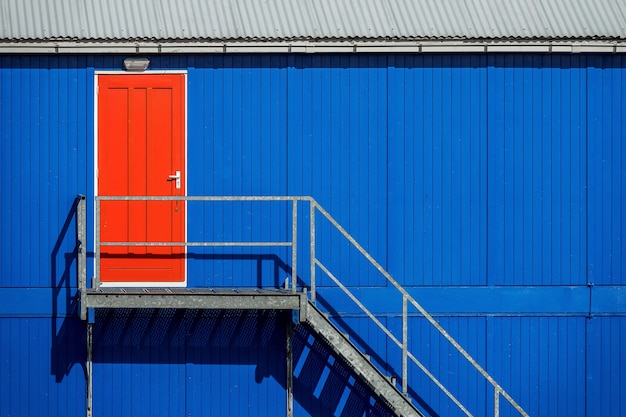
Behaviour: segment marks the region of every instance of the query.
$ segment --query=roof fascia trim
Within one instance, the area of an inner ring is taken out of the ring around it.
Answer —
[[[109,42],[46,42],[36,41],[10,42],[0,42],[0,54],[218,54],[241,53],[626,53],[626,40],[614,41],[577,41],[508,41],[504,42],[466,41],[398,42],[349,41],[327,42],[213,42],[161,43],[149,42],[131,43]]]

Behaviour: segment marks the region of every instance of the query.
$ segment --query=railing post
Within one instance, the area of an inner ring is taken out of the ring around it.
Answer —
[[[315,225],[315,203],[312,198],[310,201],[310,282],[311,300],[315,305],[316,299],[316,234]]]
[[[77,283],[81,298],[80,305],[80,318],[84,321],[86,318],[86,308],[84,300],[86,287],[86,252],[87,248],[86,243],[86,207],[85,196],[79,195],[77,199],[77,262]]]
[[[293,417],[294,414],[293,409],[294,402],[293,391],[293,336],[294,332],[293,327],[291,321],[287,320],[286,329],[286,347],[285,345],[286,353],[286,386],[287,396],[286,413],[287,417]]]
[[[93,413],[93,362],[92,358],[93,350],[93,323],[87,323],[87,332],[86,336],[87,338],[86,342],[87,346],[86,359],[86,417],[92,417]]]
[[[95,246],[94,250],[95,268],[94,281],[92,287],[98,289],[100,286],[100,268],[101,246],[101,222],[100,218],[101,206],[101,200],[96,197],[95,200],[94,214],[95,222]]]
[[[494,386],[494,417],[499,417],[499,407],[500,391],[498,387],[496,386]]]
[[[402,339],[402,393],[407,395],[408,389],[408,383],[407,379],[408,373],[407,369],[408,350],[408,307],[407,296],[403,294],[402,303],[402,330],[403,334]]]
[[[297,223],[298,201],[294,198],[292,201],[292,291],[296,293],[297,287],[297,227]]]

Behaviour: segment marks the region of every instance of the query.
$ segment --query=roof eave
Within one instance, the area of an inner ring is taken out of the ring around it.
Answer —
[[[0,40],[0,54],[218,54],[241,53],[626,53],[626,39],[608,39],[437,39],[391,40],[370,39],[348,40],[319,39],[315,40],[174,40],[88,40],[83,41],[69,40]]]

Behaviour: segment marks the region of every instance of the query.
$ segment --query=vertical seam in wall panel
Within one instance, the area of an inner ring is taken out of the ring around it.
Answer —
[[[14,228],[14,223],[13,218],[12,203],[6,204],[9,208],[9,214],[8,218],[11,219],[6,226],[8,229],[8,236],[9,248],[7,252],[11,256],[8,256],[8,268],[7,270],[9,275],[8,279],[10,285],[14,285],[14,279],[13,271],[15,260],[15,249],[16,245],[11,244]],[[12,139],[13,135],[15,113],[13,105],[10,105],[8,113],[11,121],[12,121],[7,129],[8,139],[8,155],[14,155],[15,151],[14,149],[15,145]],[[15,159],[7,157],[9,167],[8,171],[11,176],[8,179],[7,191],[13,196],[13,191],[12,187],[13,179],[11,174],[15,168]],[[14,91],[14,72],[15,71],[10,71],[9,79],[9,93],[6,95],[10,98],[13,97]],[[8,67],[11,70],[16,66],[14,57]]]
[[[284,195],[291,195],[289,182],[290,176],[290,151],[289,147],[290,139],[290,123],[289,119],[290,99],[290,92],[289,79],[292,68],[295,68],[294,55],[291,54],[286,58],[285,67],[285,119],[284,123],[285,139],[285,184]],[[287,236],[294,231],[289,225],[293,218],[293,213],[292,216],[285,216],[285,229]],[[297,276],[293,276],[293,269],[290,268],[292,282],[295,282],[297,287]],[[290,209],[293,210],[293,205],[291,208],[287,208],[287,212],[288,214]],[[293,245],[290,250],[293,251]],[[293,264],[289,266],[293,268]],[[290,237],[293,241],[293,236]],[[288,257],[289,252],[286,253]]]
[[[623,276],[622,273],[626,272],[623,261],[624,257],[619,255],[624,253],[624,240],[622,234],[624,230],[624,221],[619,217],[618,217],[620,225],[617,232],[619,237],[618,240],[618,248],[617,252],[618,256],[618,270],[617,277]],[[623,157],[624,153],[624,146],[623,142],[618,141],[620,148],[620,153],[618,154],[619,170],[623,172],[626,168],[624,165],[626,162]],[[622,203],[624,202],[621,192],[618,193],[619,203],[619,208],[618,213],[624,213],[624,208]],[[620,90],[624,91],[624,80],[623,71],[621,71],[620,77],[618,74],[619,86]],[[624,175],[619,175],[619,183],[617,189],[622,191],[624,188],[624,180],[623,182]],[[623,136],[626,132],[624,132],[623,128],[625,124],[623,120],[622,120],[621,124],[618,124],[617,129],[619,133]],[[624,104],[624,95],[618,95],[619,99],[618,108],[623,108]],[[618,68],[624,69],[623,58],[618,61]],[[624,283],[621,279],[620,282],[616,282],[617,285]]]
[[[385,226],[385,264],[387,270],[391,270],[391,265],[389,251],[389,241],[390,237],[389,232],[390,227],[389,220],[390,207],[389,200],[389,135],[390,137],[389,130],[389,94],[390,90],[389,86],[390,80],[390,55],[386,55],[385,58],[385,76],[387,89],[386,93],[385,108],[386,121],[385,126],[385,156],[386,160],[384,165],[386,173],[385,178],[386,213]],[[401,266],[402,274],[399,279],[406,285],[407,283],[405,275],[405,270]],[[385,288],[390,284],[385,279]]]
[[[585,104],[585,116],[586,120],[585,127],[585,266],[584,271],[586,284],[589,284],[589,224],[589,152],[588,148],[589,126],[589,98],[590,94],[589,87],[589,67],[586,62],[585,79],[585,87],[586,91]],[[591,318],[587,317],[585,320],[585,327],[584,338],[585,342],[584,353],[584,404],[584,413],[586,414],[588,407],[588,357],[589,351],[588,336]]]
[[[486,62],[485,99],[485,115],[486,119],[485,140],[485,227],[485,260],[484,258],[485,266],[485,286],[489,287],[489,208],[489,144],[490,122],[490,112],[489,85],[490,81],[489,79],[490,71],[489,58],[488,56]]]
[[[586,81],[586,87],[587,93],[585,99],[585,116],[587,120],[585,124],[585,236],[585,272],[584,270],[586,284],[589,285],[589,140],[588,142],[589,134],[589,102],[590,92],[588,88],[590,84],[589,75],[589,67],[587,64],[585,77]]]

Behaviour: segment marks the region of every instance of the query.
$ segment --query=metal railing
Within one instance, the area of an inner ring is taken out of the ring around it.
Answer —
[[[494,389],[494,417],[499,417],[499,407],[501,395],[521,416],[528,417],[528,415],[522,408],[477,362],[397,281],[324,209],[313,199],[310,199],[311,261],[311,300],[315,303],[316,293],[316,267],[320,268],[402,351],[402,392],[407,395],[408,389],[408,358],[412,361],[448,397],[466,416],[473,416],[466,408],[408,349],[408,321],[409,317],[408,310],[409,305],[413,306],[486,380]],[[402,296],[402,342],[397,338],[375,315],[360,302],[357,298],[316,256],[315,233],[317,211],[337,230],[369,261]]]
[[[98,289],[101,285],[100,278],[100,262],[102,246],[173,247],[290,247],[292,252],[291,261],[291,288],[294,293],[297,289],[297,248],[298,236],[297,225],[298,201],[310,201],[310,197],[272,196],[153,196],[95,196],[95,203],[95,274],[93,286]],[[261,241],[253,242],[242,241],[238,242],[214,241],[201,241],[161,242],[116,242],[112,241],[102,242],[100,229],[101,207],[102,201],[162,201],[227,202],[291,202],[292,209],[291,228],[291,237],[290,241],[276,242]]]
[[[291,290],[297,292],[298,242],[298,202],[309,204],[309,226],[310,294],[311,302],[316,303],[317,293],[316,273],[318,268],[331,279],[334,284],[339,288],[369,317],[402,352],[402,374],[401,389],[404,394],[408,394],[408,364],[409,358],[467,417],[472,415],[465,407],[409,350],[409,306],[413,306],[478,372],[493,388],[494,417],[498,417],[500,412],[500,398],[504,398],[521,416],[529,417],[522,408],[452,336],[377,262],[338,222],[311,197],[305,196],[188,196],[184,197],[132,196],[96,196],[95,201],[95,275],[93,284],[96,288],[100,286],[100,256],[102,246],[144,246],[227,247],[291,247]],[[291,202],[291,238],[286,241],[278,242],[259,241],[255,242],[101,242],[100,225],[101,201],[192,201],[215,202]],[[402,296],[402,329],[402,341],[397,338],[332,272],[316,255],[317,248],[316,227],[318,213],[330,223]],[[84,206],[79,223],[80,242],[84,245],[85,233],[80,231],[80,225],[85,225]],[[85,277],[79,273],[79,279],[85,281]]]

